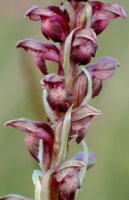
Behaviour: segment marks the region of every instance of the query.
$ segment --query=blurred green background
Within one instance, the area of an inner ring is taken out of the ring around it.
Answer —
[[[32,172],[37,166],[27,151],[24,144],[24,135],[14,129],[2,126],[3,123],[8,120],[25,116],[37,120],[41,120],[45,118],[41,100],[41,93],[39,83],[42,75],[35,67],[32,56],[20,50],[16,50],[15,45],[17,41],[28,37],[32,37],[43,40],[40,30],[39,23],[33,22],[23,17],[24,13],[31,5],[38,4],[50,3],[50,1],[28,0],[0,0],[0,120],[1,124],[0,129],[0,196],[10,193],[18,193],[26,196],[33,197],[33,185],[31,180]],[[87,173],[83,186],[83,191],[78,196],[78,200],[90,199],[91,200],[128,200],[129,198],[129,113],[129,29],[129,19],[124,20],[118,19],[113,21],[104,33],[98,38],[98,49],[96,58],[101,56],[108,55],[118,58],[121,64],[121,68],[117,69],[116,73],[111,80],[105,82],[101,95],[92,101],[91,104],[102,111],[103,115],[94,119],[89,130],[89,133],[87,137],[89,149],[91,149],[97,154],[97,162],[93,169]],[[116,0],[117,2],[122,3],[128,16],[129,10],[129,0]],[[56,5],[58,1],[54,1]],[[53,66],[50,66],[52,71]]]

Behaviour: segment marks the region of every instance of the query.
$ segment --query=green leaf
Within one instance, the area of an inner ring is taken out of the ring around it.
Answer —
[[[80,66],[81,69],[85,74],[87,78],[88,82],[88,90],[86,95],[81,105],[87,105],[89,101],[92,96],[92,79],[90,74],[87,69],[83,66]]]
[[[42,171],[44,171],[43,162],[43,140],[40,140],[39,143],[39,152],[38,153],[39,165]]]
[[[35,186],[35,200],[41,200],[41,183],[40,179],[42,176],[42,172],[38,170],[34,170],[32,177],[33,182]]]
[[[80,185],[81,187],[87,170],[88,160],[88,148],[86,143],[83,139],[82,142],[84,154],[83,163],[84,161],[85,165],[82,169],[79,175]],[[76,197],[77,195],[79,191],[79,189],[76,193]]]
[[[82,141],[83,148],[84,152],[84,156],[83,161],[85,163],[85,167],[81,170],[80,177],[80,181],[81,185],[84,179],[84,177],[86,173],[88,162],[88,154],[89,156],[88,152],[88,148],[86,143],[83,139]]]
[[[51,177],[55,171],[54,167],[53,169],[51,169],[46,172],[42,178],[41,183],[42,188],[41,195],[41,199],[44,200],[50,200],[51,198],[50,199],[51,185]]]
[[[71,115],[73,104],[68,110],[66,113],[66,114],[64,118],[62,130],[61,137],[61,145],[60,150],[58,156],[58,162],[59,164],[65,159],[67,151],[67,146],[69,133],[71,125]]]
[[[71,47],[73,36],[76,30],[77,32],[78,28],[77,28],[72,31],[71,32],[68,36],[65,42],[64,49],[64,55],[63,66],[65,74],[66,75],[69,71],[69,70],[71,67],[70,61]]]
[[[91,6],[87,1],[85,6],[86,12],[86,20],[87,18],[86,23],[86,28],[90,28],[92,23],[92,7]]]
[[[56,121],[54,113],[50,107],[48,103],[46,97],[47,99],[47,90],[45,89],[43,89],[43,103],[45,111],[47,116],[54,125]]]

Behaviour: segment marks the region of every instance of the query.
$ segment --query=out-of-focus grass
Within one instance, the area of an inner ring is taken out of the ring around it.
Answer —
[[[103,115],[93,120],[87,137],[89,149],[93,150],[97,156],[97,162],[94,168],[87,173],[83,186],[83,191],[79,194],[78,199],[85,199],[106,200],[113,199],[122,200],[120,199],[129,200],[129,158],[128,154],[129,150],[129,135],[128,131],[129,127],[129,118],[128,114],[129,110],[129,92],[128,88],[129,84],[129,35],[129,20],[125,20],[118,19],[111,23],[109,27],[98,39],[99,48],[96,57],[107,55],[113,56],[119,59],[122,67],[117,70],[113,78],[105,82],[103,90],[100,96],[93,100],[91,104],[95,106],[102,111]],[[42,39],[39,24],[38,24],[22,18],[24,13],[30,5],[45,3],[41,1],[24,1],[10,0],[9,2],[6,0],[1,0],[0,5],[0,79],[0,118],[1,124],[5,121],[23,116],[34,119],[44,119],[44,113],[41,104],[41,95],[39,85],[39,81],[42,76],[34,66],[33,58],[27,54],[15,49],[15,45],[18,40],[28,37],[33,37]],[[24,135],[16,130],[6,127],[0,126],[0,195],[2,195],[13,192],[28,196],[33,196],[33,187],[31,179],[32,172],[37,166],[35,162],[30,157],[24,145]],[[129,9],[129,0],[117,1],[123,4],[128,15]]]

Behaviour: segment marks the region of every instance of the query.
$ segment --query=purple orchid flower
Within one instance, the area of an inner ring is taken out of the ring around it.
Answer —
[[[47,65],[46,67],[45,60],[55,61],[53,62],[59,63],[59,50],[54,44],[50,44],[37,41],[38,40],[31,39],[27,39],[25,40],[19,41],[17,44],[17,48],[22,48],[26,51],[33,53],[35,56],[35,61],[37,66],[43,74],[47,74],[48,72]]]
[[[17,119],[9,121],[4,124],[7,126],[11,126],[25,133],[25,142],[28,149],[31,155],[39,162],[39,143],[40,139],[43,145],[43,155],[41,155],[43,159],[44,168],[45,170],[49,169],[50,165],[52,151],[54,142],[54,138],[53,131],[49,125],[40,121],[35,121],[25,118],[19,118],[21,119]]]
[[[26,13],[26,16],[30,18],[31,20],[36,21],[41,21],[41,30],[43,34],[47,39],[51,39],[55,42],[64,42],[65,40],[65,39],[69,33],[69,24],[68,26],[69,19],[68,15],[58,7],[56,6],[33,6],[33,7],[29,9]]]

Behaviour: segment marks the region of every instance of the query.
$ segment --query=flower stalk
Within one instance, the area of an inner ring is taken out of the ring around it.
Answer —
[[[43,73],[43,77],[40,82],[43,96],[43,103],[48,121],[44,122],[42,121],[36,121],[25,118],[16,119],[6,122],[5,125],[13,127],[25,133],[25,143],[31,155],[39,164],[40,170],[33,171],[32,179],[35,187],[34,200],[75,200],[80,189],[86,173],[96,162],[96,157],[94,153],[88,150],[86,139],[89,125],[91,124],[93,117],[101,115],[100,111],[89,105],[90,99],[99,95],[102,89],[103,82],[111,77],[114,73],[119,63],[117,59],[107,56],[98,59],[93,63],[91,58],[95,57],[97,49],[97,36],[102,33],[109,24],[111,20],[119,17],[126,18],[126,14],[121,4],[115,3],[108,3],[92,0],[62,0],[60,6],[32,6],[25,14],[30,20],[40,22],[41,26],[41,31],[44,37],[51,41],[46,43],[30,38],[21,41],[17,43],[17,48],[21,48],[33,54],[37,68]],[[73,158],[68,159],[70,142],[75,139],[78,146],[81,142],[84,150],[77,152]],[[30,199],[17,195],[8,195],[0,198],[0,200],[28,200]],[[57,73],[49,73],[46,60],[54,61],[57,66]]]

